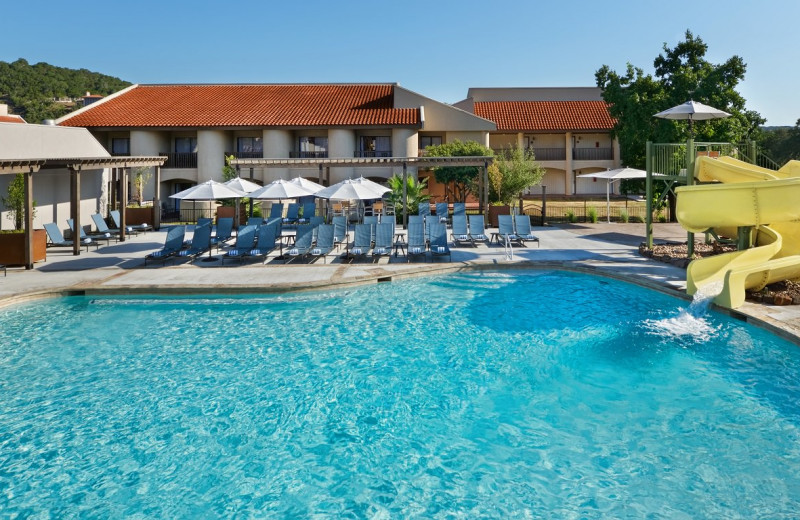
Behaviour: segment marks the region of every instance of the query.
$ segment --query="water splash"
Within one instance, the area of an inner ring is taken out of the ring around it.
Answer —
[[[723,288],[722,282],[716,282],[699,287],[689,307],[681,310],[677,316],[670,317],[657,320],[646,320],[642,323],[646,333],[670,339],[703,343],[713,339],[721,326],[714,327],[706,318],[710,306],[716,296],[720,294]]]

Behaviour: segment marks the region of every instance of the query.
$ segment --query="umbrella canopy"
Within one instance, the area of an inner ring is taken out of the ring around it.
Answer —
[[[170,198],[185,200],[214,200],[245,197],[246,193],[213,180],[210,180],[197,185],[170,196]]]
[[[673,120],[689,120],[689,132],[692,136],[692,126],[694,120],[702,120],[719,119],[729,117],[731,114],[704,104],[690,100],[690,101],[655,114],[654,117]]]
[[[324,188],[324,186],[312,181],[306,179],[302,177],[297,177],[289,181],[289,182],[300,185],[302,187],[312,192],[312,193],[316,193]]]
[[[579,175],[578,177],[585,178],[595,178],[607,180],[607,187],[606,191],[607,197],[607,222],[610,222],[610,185],[617,180],[632,179],[642,179],[646,178],[646,171],[632,168],[625,167],[617,169]],[[660,174],[653,174],[656,176]]]
[[[245,179],[238,177],[236,177],[224,183],[226,185],[233,188],[238,190],[246,194],[249,194],[261,188],[261,186],[255,183]]]
[[[262,187],[255,191],[250,193],[250,197],[256,199],[293,199],[313,195],[313,192],[296,183],[282,179],[278,179]]]
[[[355,179],[347,179],[331,186],[318,191],[315,195],[320,198],[336,200],[364,200],[379,199],[387,192],[392,190],[386,187],[362,177]]]

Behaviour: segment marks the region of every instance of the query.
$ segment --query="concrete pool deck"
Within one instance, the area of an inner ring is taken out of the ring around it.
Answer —
[[[644,224],[597,223],[536,227],[533,232],[540,238],[540,248],[535,243],[513,248],[513,259],[508,260],[503,247],[495,244],[452,248],[452,262],[438,258],[408,263],[403,256],[383,257],[373,264],[368,260],[349,263],[333,253],[325,265],[319,261],[312,264],[293,263],[286,265],[272,253],[267,264],[232,261],[203,262],[199,258],[193,265],[184,260],[144,266],[144,255],[159,249],[164,245],[165,231],[153,232],[129,238],[125,243],[112,244],[74,257],[69,249],[48,249],[46,262],[37,263],[34,270],[9,267],[7,277],[0,276],[0,306],[36,298],[62,294],[81,293],[95,294],[110,293],[124,294],[178,292],[277,292],[393,280],[409,277],[467,269],[523,267],[584,270],[632,281],[679,295],[685,290],[685,271],[678,267],[641,257],[638,253],[638,245],[644,241]],[[756,322],[800,344],[800,306],[774,306],[746,302],[744,306],[730,313],[738,318]],[[655,224],[656,242],[684,242],[687,234],[676,224]]]

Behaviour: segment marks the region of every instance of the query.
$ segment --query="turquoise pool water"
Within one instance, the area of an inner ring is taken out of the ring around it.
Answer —
[[[263,297],[139,299],[71,297],[0,310],[0,510],[3,516],[138,518],[272,517],[417,518],[643,518],[792,518],[800,512],[800,348],[720,315],[693,316],[682,301],[621,282],[568,272],[472,273],[328,292]]]

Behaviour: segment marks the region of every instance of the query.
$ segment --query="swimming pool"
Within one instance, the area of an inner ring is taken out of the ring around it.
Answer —
[[[0,311],[0,511],[13,515],[174,518],[228,516],[393,518],[400,517],[642,517],[651,514],[672,518],[792,517],[800,508],[800,387],[800,349],[763,331],[714,313],[694,318],[681,300],[618,281],[560,271],[470,272],[338,291],[254,297],[93,298],[72,296]]]

